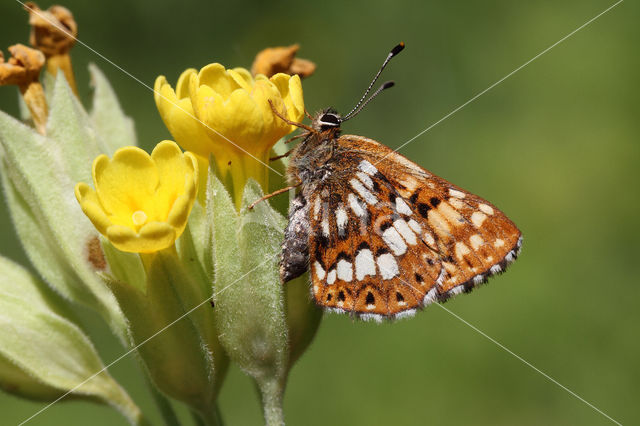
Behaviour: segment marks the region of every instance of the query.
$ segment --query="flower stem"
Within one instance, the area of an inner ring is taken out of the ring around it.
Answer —
[[[259,382],[258,384],[262,398],[265,422],[266,426],[284,426],[283,399],[283,385],[276,380],[271,379]]]
[[[160,411],[162,417],[166,426],[181,426],[174,411],[169,400],[162,394],[160,392],[151,381],[147,377],[147,385],[157,406]]]
[[[39,133],[44,135],[46,132],[46,126],[48,114],[48,110],[44,91],[42,86],[38,81],[19,87],[26,104],[29,109],[35,128]]]
[[[67,52],[63,54],[59,54],[48,57],[47,60],[46,67],[48,72],[56,78],[58,70],[62,71],[70,87],[76,96],[78,96],[78,92],[70,56]]]
[[[215,402],[205,409],[201,411],[192,411],[192,414],[195,424],[199,426],[223,426],[224,424],[217,404]]]

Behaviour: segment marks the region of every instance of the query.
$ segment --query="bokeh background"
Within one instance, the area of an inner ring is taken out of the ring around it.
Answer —
[[[401,152],[431,171],[494,202],[518,224],[526,238],[522,255],[506,274],[491,280],[489,285],[444,306],[623,424],[640,424],[640,263],[639,62],[640,8],[636,2],[626,1],[405,147]],[[267,46],[301,43],[300,56],[317,62],[317,74],[304,82],[306,105],[311,111],[330,105],[345,113],[354,104],[389,49],[401,39],[408,45],[383,76],[398,83],[343,128],[346,132],[369,136],[395,148],[614,3],[606,0],[449,2],[444,0],[422,1],[227,2],[126,0],[96,1],[65,0],[79,23],[81,40],[151,87],[156,76],[164,73],[173,84],[182,70],[217,61],[230,66],[250,66],[256,52]],[[362,425],[555,424],[605,425],[609,420],[441,308],[433,305],[412,319],[381,325],[360,323],[343,316],[326,316],[311,348],[292,370],[285,403],[288,425]],[[87,64],[94,61],[111,79],[126,112],[135,119],[139,140],[145,149],[170,136],[157,114],[151,91],[82,46],[75,47],[73,57],[82,98],[88,105],[89,95]],[[249,378],[232,368],[223,389],[220,402],[227,425],[261,425],[261,409]],[[63,402],[52,407],[28,423],[34,425],[118,425],[126,422],[109,408],[82,402]],[[161,423],[133,358],[129,356],[109,369],[156,424]],[[0,2],[0,47],[28,40],[27,15],[14,0]],[[124,352],[96,317],[84,311],[83,318],[106,364]],[[0,393],[0,424],[17,424],[44,406]],[[4,204],[0,204],[0,254],[27,265]],[[15,88],[0,87],[0,109],[17,116]]]

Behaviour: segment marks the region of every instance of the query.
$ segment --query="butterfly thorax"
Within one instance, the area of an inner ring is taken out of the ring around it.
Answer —
[[[311,184],[323,181],[331,176],[340,157],[337,155],[340,150],[337,140],[340,135],[340,117],[333,109],[326,109],[316,115],[312,123],[312,130],[293,151],[290,158],[290,164],[287,172],[290,182],[301,182],[302,190]]]

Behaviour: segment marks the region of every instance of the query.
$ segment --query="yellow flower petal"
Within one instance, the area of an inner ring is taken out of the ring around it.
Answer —
[[[183,99],[189,97],[189,87],[190,75],[197,75],[197,69],[191,68],[184,71],[180,76],[177,83],[176,88],[176,95],[178,99]]]
[[[115,152],[113,160],[109,160],[105,155],[98,156],[93,164],[93,181],[101,204],[107,213],[120,217],[129,216],[138,210],[146,210],[148,201],[152,197],[159,182],[159,177],[157,168],[147,153],[138,147],[124,147]]]
[[[250,73],[246,69],[240,68],[234,68],[236,69],[226,71],[242,89],[245,90],[250,91],[253,84],[253,79]]]
[[[224,67],[221,64],[215,63],[206,66],[199,71],[198,76],[199,84],[207,86],[211,88],[225,99],[226,99],[230,96],[232,92],[242,87],[232,76],[228,74]]]
[[[196,74],[194,70],[187,70],[180,76],[179,85],[179,93],[187,95],[179,99],[176,95],[171,86],[167,84],[163,76],[159,76],[154,87],[156,105],[165,124],[175,139],[184,149],[198,153],[203,156],[208,156],[210,152],[209,139],[204,128],[196,117],[192,106],[191,101],[188,97],[188,87],[191,76]]]
[[[93,176],[95,191],[83,183],[77,184],[75,190],[76,197],[85,213],[100,232],[108,238],[118,249],[129,252],[150,253],[169,247],[183,232],[197,194],[198,180],[198,161],[195,155],[190,153],[184,154],[173,141],[163,141],[156,146],[151,155],[135,147],[127,147],[119,149],[110,161],[105,155],[100,156],[94,161]]]
[[[89,218],[99,232],[105,233],[107,228],[112,224],[101,205],[96,192],[85,183],[78,183],[75,187],[75,196],[83,211]]]
[[[155,222],[151,222],[142,227],[138,233],[128,227],[120,225],[116,225],[110,226],[107,230],[106,236],[113,245],[119,250],[128,252],[145,253],[152,253],[166,248],[172,245],[176,239],[175,229],[166,223]]]
[[[217,172],[223,180],[229,172],[236,188],[243,188],[247,178],[254,177],[266,190],[268,174],[265,163],[270,149],[279,139],[296,129],[275,116],[269,103],[291,120],[300,121],[304,118],[304,105],[300,77],[278,74],[269,79],[263,75],[252,76],[246,69],[238,68],[227,70],[220,64],[214,63],[204,67],[197,73],[192,69],[187,70],[181,75],[175,93],[162,76],[157,79],[156,88],[169,102],[156,95],[156,103],[163,120],[178,143],[202,159],[208,160],[211,155],[215,158]],[[198,120],[187,119],[188,115],[185,111],[194,115]],[[200,178],[200,188],[206,180],[205,175]],[[206,167],[201,167],[201,174],[206,174]]]

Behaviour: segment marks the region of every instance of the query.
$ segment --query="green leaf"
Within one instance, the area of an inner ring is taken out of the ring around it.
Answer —
[[[65,141],[57,141],[43,136],[4,113],[0,111],[0,142],[3,152],[1,168],[8,208],[19,236],[27,254],[43,278],[55,289],[70,299],[86,305],[100,312],[116,334],[125,342],[126,324],[113,296],[95,272],[101,268],[89,254],[88,248],[98,235],[93,226],[82,212],[73,195],[74,181],[71,177],[70,164],[81,164],[80,158],[70,159],[66,155],[73,156]],[[58,99],[68,106],[66,114],[79,116],[60,121],[54,120],[51,128],[54,134],[59,136],[69,134],[65,131],[58,131],[53,123],[61,125],[71,124],[82,121],[82,114],[74,103],[68,100],[66,82],[61,79]],[[79,136],[69,135],[69,143],[82,143]],[[63,108],[53,105],[60,115],[64,115]],[[79,175],[87,172],[75,171],[72,175]]]
[[[110,84],[104,75],[95,64],[90,64],[89,69],[91,76],[91,81],[94,88],[93,104],[91,114],[91,121],[98,135],[104,140],[105,146],[105,151],[110,157],[119,148],[126,146],[136,146],[137,144],[133,120],[124,114],[116,95]]]
[[[19,90],[17,91],[18,99],[19,117],[23,122],[27,122],[31,120],[31,114],[25,101]]]
[[[41,78],[46,100],[48,105],[51,105],[53,96],[54,89],[56,82],[56,76],[46,71],[42,74]],[[66,80],[62,71],[59,71],[59,75]]]
[[[56,79],[50,104],[50,109],[47,124],[47,136],[53,140],[52,152],[59,155],[57,173],[63,173],[69,177],[72,182],[91,182],[91,166],[93,159],[106,150],[99,143],[96,133],[92,127],[89,117],[67,83],[61,71]]]
[[[66,307],[42,283],[18,265],[0,256],[0,383],[5,390],[24,397],[40,400],[53,401],[69,392],[71,397],[88,399],[108,404],[119,410],[134,424],[140,424],[143,420],[140,411],[127,394],[108,373],[89,339],[66,313]]]

